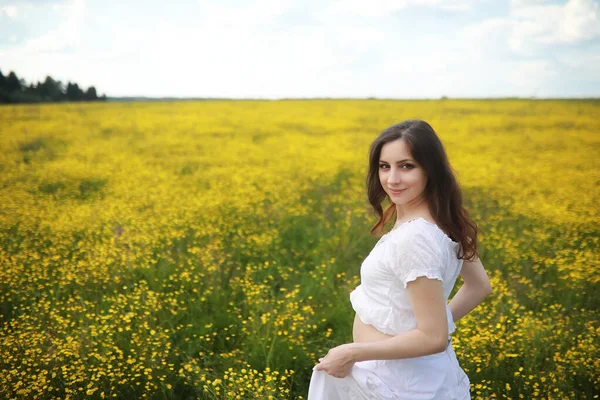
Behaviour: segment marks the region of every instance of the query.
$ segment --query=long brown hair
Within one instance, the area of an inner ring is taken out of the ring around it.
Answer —
[[[385,129],[371,144],[369,156],[369,168],[366,181],[368,200],[380,219],[371,230],[372,234],[380,235],[384,233],[385,226],[396,213],[396,205],[390,201],[379,180],[379,167],[381,150],[384,144],[392,141],[401,139],[408,145],[411,155],[415,160],[425,171],[427,178],[427,183],[425,189],[425,196],[431,214],[440,228],[454,241],[460,243],[461,249],[457,257],[472,261],[477,255],[477,236],[479,228],[470,218],[467,211],[462,204],[462,193],[457,180],[449,163],[444,147],[433,129],[427,122],[420,120],[407,120]],[[382,203],[386,199],[390,202],[389,206],[383,211]]]

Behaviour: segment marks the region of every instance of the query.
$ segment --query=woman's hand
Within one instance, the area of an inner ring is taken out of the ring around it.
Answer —
[[[355,362],[353,344],[349,343],[338,346],[329,350],[326,356],[319,359],[320,363],[316,365],[316,370],[323,370],[330,375],[339,378],[343,378],[349,374]]]

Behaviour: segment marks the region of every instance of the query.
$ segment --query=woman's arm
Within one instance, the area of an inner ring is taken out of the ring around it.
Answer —
[[[446,310],[446,304],[441,281],[424,277],[420,277],[407,284],[407,290],[413,311],[417,321],[417,328],[384,340],[370,342],[345,344],[331,349],[315,368],[319,370],[325,370],[328,374],[339,377],[346,376],[354,363],[360,361],[411,358],[423,356],[441,352],[448,346],[448,326]]]
[[[442,284],[439,280],[420,278],[406,285],[417,322],[417,328],[389,339],[372,343],[362,343],[355,347],[355,361],[362,361],[376,359],[393,359],[417,357],[443,351],[447,345],[448,331]],[[464,261],[461,273],[464,283],[449,304],[454,320],[458,320],[480,304],[492,291],[490,281],[480,260]]]
[[[444,351],[448,344],[448,326],[442,281],[421,277],[407,284],[407,291],[418,326],[412,330],[405,332],[388,339],[375,342],[354,344],[354,361],[397,359],[410,358],[424,356]]]
[[[480,260],[478,258],[473,261],[465,261],[462,266],[461,275],[464,282],[462,286],[451,300],[449,305],[454,321],[458,320],[467,314],[480,304],[484,299],[492,293],[492,288],[487,274]]]

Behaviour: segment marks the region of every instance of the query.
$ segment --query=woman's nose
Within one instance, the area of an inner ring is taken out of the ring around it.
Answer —
[[[388,180],[387,180],[389,184],[398,183],[400,180],[400,175],[399,171],[394,169],[395,168],[391,168],[388,176]]]

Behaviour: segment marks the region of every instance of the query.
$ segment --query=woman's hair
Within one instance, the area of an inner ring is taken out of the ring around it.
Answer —
[[[467,210],[462,205],[462,195],[459,185],[447,158],[443,145],[431,126],[427,122],[420,120],[407,120],[387,128],[375,139],[370,148],[369,161],[369,168],[366,181],[368,200],[380,219],[371,230],[371,234],[383,234],[385,226],[396,213],[396,205],[390,201],[390,205],[383,211],[382,202],[388,197],[379,180],[379,167],[381,150],[384,144],[400,139],[406,143],[414,160],[424,169],[427,177],[427,183],[425,189],[425,196],[431,214],[439,226],[453,241],[457,242],[462,246],[457,257],[468,260],[473,260],[477,255],[477,241],[478,227],[469,217]]]

